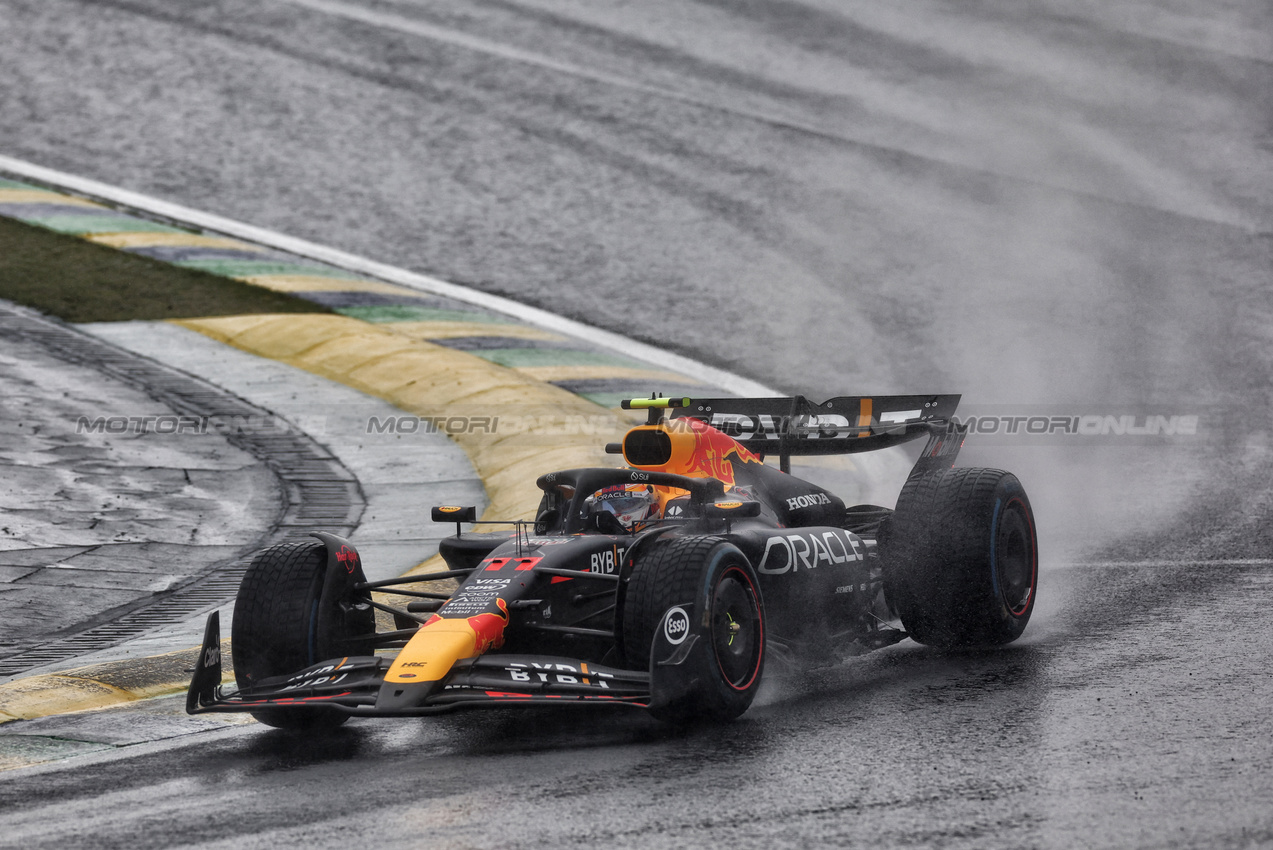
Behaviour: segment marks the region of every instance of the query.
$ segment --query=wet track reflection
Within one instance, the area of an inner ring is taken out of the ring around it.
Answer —
[[[1268,635],[1224,636],[1214,625],[1269,588],[1270,567],[1255,565],[1219,574],[1191,566],[1146,569],[1076,568],[1045,575],[1050,598],[1090,602],[1041,611],[1040,628],[1019,644],[993,652],[938,652],[905,644],[826,666],[772,677],[757,705],[735,724],[672,731],[633,711],[495,710],[417,720],[355,721],[329,737],[299,736],[252,726],[209,740],[175,741],[172,749],[102,760],[88,769],[27,771],[21,781],[0,782],[0,827],[29,847],[55,847],[90,829],[96,846],[347,846],[350,835],[395,845],[420,842],[439,847],[644,846],[803,846],[865,842],[960,847],[1189,846],[1202,834],[1216,847],[1270,837],[1261,780],[1270,767],[1267,748],[1247,747],[1247,738],[1262,727],[1249,708],[1273,697],[1264,664],[1269,656]],[[1123,616],[1130,596],[1140,598],[1137,616]]]

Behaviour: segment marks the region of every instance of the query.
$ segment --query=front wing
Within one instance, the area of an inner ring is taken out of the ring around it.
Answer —
[[[220,685],[222,676],[218,614],[209,616],[203,644],[187,696],[187,713],[251,711],[274,708],[332,707],[356,716],[424,716],[470,707],[534,703],[627,705],[644,709],[651,702],[651,678],[648,672],[614,669],[575,659],[534,655],[491,654],[458,661],[446,677],[411,702],[383,697],[397,688],[383,681],[393,659],[374,656],[346,657],[317,664],[291,675],[268,678],[247,688],[228,690]]]

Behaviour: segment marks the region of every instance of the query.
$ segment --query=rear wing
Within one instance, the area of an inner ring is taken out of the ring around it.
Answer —
[[[708,423],[758,454],[778,454],[783,471],[789,471],[789,457],[853,453],[883,449],[926,436],[928,441],[911,475],[952,466],[967,430],[952,420],[960,394],[891,396],[843,396],[816,403],[802,396],[771,398],[685,398],[632,401],[631,407],[650,407],[651,418],[659,413],[654,406],[669,410],[673,418],[693,417]]]

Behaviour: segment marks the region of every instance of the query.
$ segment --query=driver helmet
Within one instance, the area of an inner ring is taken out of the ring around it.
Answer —
[[[636,484],[626,484],[608,487],[596,492],[585,500],[585,513],[590,516],[600,511],[605,511],[613,514],[624,528],[630,530],[641,524],[658,518],[658,500],[651,486]]]

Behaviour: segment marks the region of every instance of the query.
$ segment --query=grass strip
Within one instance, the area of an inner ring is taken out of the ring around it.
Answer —
[[[0,216],[0,297],[73,322],[150,320],[267,313],[329,313],[328,308],[299,298],[197,270],[182,268]]]

